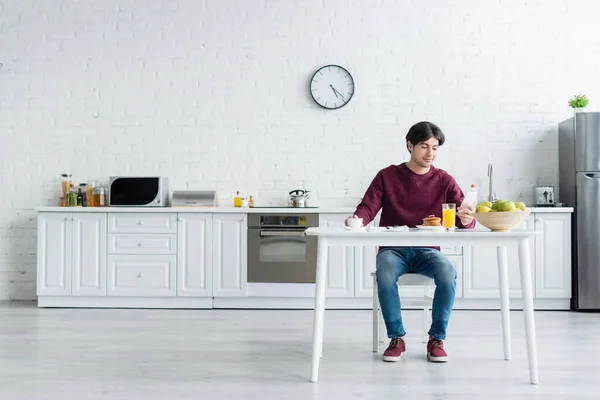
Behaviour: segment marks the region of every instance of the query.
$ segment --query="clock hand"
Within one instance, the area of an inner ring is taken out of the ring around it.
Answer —
[[[337,97],[338,97],[337,93],[335,92],[337,92],[330,83],[330,86],[336,96]]]
[[[335,92],[338,92],[336,93],[340,95],[339,96],[343,99],[344,99],[344,96],[338,91],[334,88],[332,87]]]

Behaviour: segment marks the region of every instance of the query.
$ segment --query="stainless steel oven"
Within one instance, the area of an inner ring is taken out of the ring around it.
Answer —
[[[305,236],[304,231],[309,227],[318,227],[318,214],[282,214],[248,214],[248,282],[287,283],[315,283],[316,270],[317,242],[316,236]]]

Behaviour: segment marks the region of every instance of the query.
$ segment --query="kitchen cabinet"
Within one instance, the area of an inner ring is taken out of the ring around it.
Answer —
[[[178,217],[178,239],[177,262],[177,296],[202,297],[212,297],[213,292],[212,281],[212,236],[213,220],[211,214],[187,214],[181,213]]]
[[[331,297],[354,297],[355,262],[354,247],[340,246],[333,246],[328,248],[328,262],[326,288],[326,296]],[[344,222],[348,215],[342,214],[321,214],[319,217],[319,227],[339,227],[344,226]]]
[[[464,272],[463,287],[463,294],[464,298],[488,298],[499,299],[499,282],[497,256],[497,246],[489,245],[482,245],[474,247],[464,247],[463,258],[463,268]],[[510,247],[507,252],[508,279],[509,281],[509,297],[521,297],[521,290],[520,275],[518,257],[518,252],[516,248]],[[534,230],[534,217],[531,213],[522,223],[518,225],[515,229],[521,229]],[[531,267],[535,266],[534,257],[534,252],[535,240],[530,240]]]
[[[38,217],[38,231],[37,296],[106,296],[106,214],[68,213],[41,213]]]
[[[213,251],[214,297],[245,297],[247,293],[247,214],[213,214]]]
[[[547,214],[537,214],[534,218],[536,231],[540,231],[535,240],[535,262],[534,266],[535,286],[535,298],[571,298],[571,214],[561,213],[549,213]]]
[[[142,297],[171,297],[176,295],[176,256],[172,255],[128,255],[108,255],[108,269],[107,273],[108,285],[107,292],[108,296]]]
[[[39,307],[70,307],[207,308],[218,306],[238,308],[304,308],[313,306],[310,297],[314,294],[303,285],[294,285],[294,292],[278,289],[275,295],[259,290],[249,293],[247,279],[247,214],[255,210],[235,210],[219,211],[159,209],[85,209],[51,207],[38,210],[37,294]],[[530,242],[536,309],[568,309],[571,292],[571,210],[539,210],[534,212],[517,228],[537,230],[539,234]],[[329,248],[326,291],[330,307],[351,309],[371,307],[372,285],[371,273],[375,271],[376,247],[340,246]],[[493,308],[499,306],[497,255],[496,246],[470,248],[457,246],[440,249],[457,268],[456,309]],[[509,248],[508,257],[509,291],[512,297],[520,295],[520,279],[517,251]],[[349,213],[331,211],[319,215],[320,226],[341,227]],[[422,287],[401,287],[401,298],[409,300],[422,297]]]

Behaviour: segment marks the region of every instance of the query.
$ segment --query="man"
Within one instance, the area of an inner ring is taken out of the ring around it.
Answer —
[[[380,226],[406,225],[412,227],[422,224],[423,218],[432,215],[441,216],[442,203],[455,203],[457,208],[456,225],[460,228],[471,228],[475,226],[473,205],[460,207],[464,194],[453,178],[446,172],[433,166],[439,147],[443,145],[445,138],[439,127],[429,122],[419,122],[410,128],[406,136],[407,147],[410,154],[410,161],[397,165],[392,165],[379,171],[373,180],[351,218],[362,218],[363,225],[370,223],[382,208]],[[389,346],[383,354],[383,361],[398,361],[405,351],[405,343],[403,339],[405,331],[402,323],[400,301],[397,285],[398,278],[405,273],[418,273],[434,279],[436,287],[432,307],[432,320],[427,347],[427,358],[433,362],[446,362],[448,358],[443,342],[446,338],[446,330],[455,296],[456,272],[452,263],[435,248],[399,247],[379,249],[376,260],[376,272],[379,300],[388,335],[391,340]]]

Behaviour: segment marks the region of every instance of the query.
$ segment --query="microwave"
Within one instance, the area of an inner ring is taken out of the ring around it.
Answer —
[[[108,206],[137,207],[167,207],[168,203],[169,191],[168,178],[164,177],[127,177],[118,176],[114,177],[110,177],[109,185],[108,202]]]

